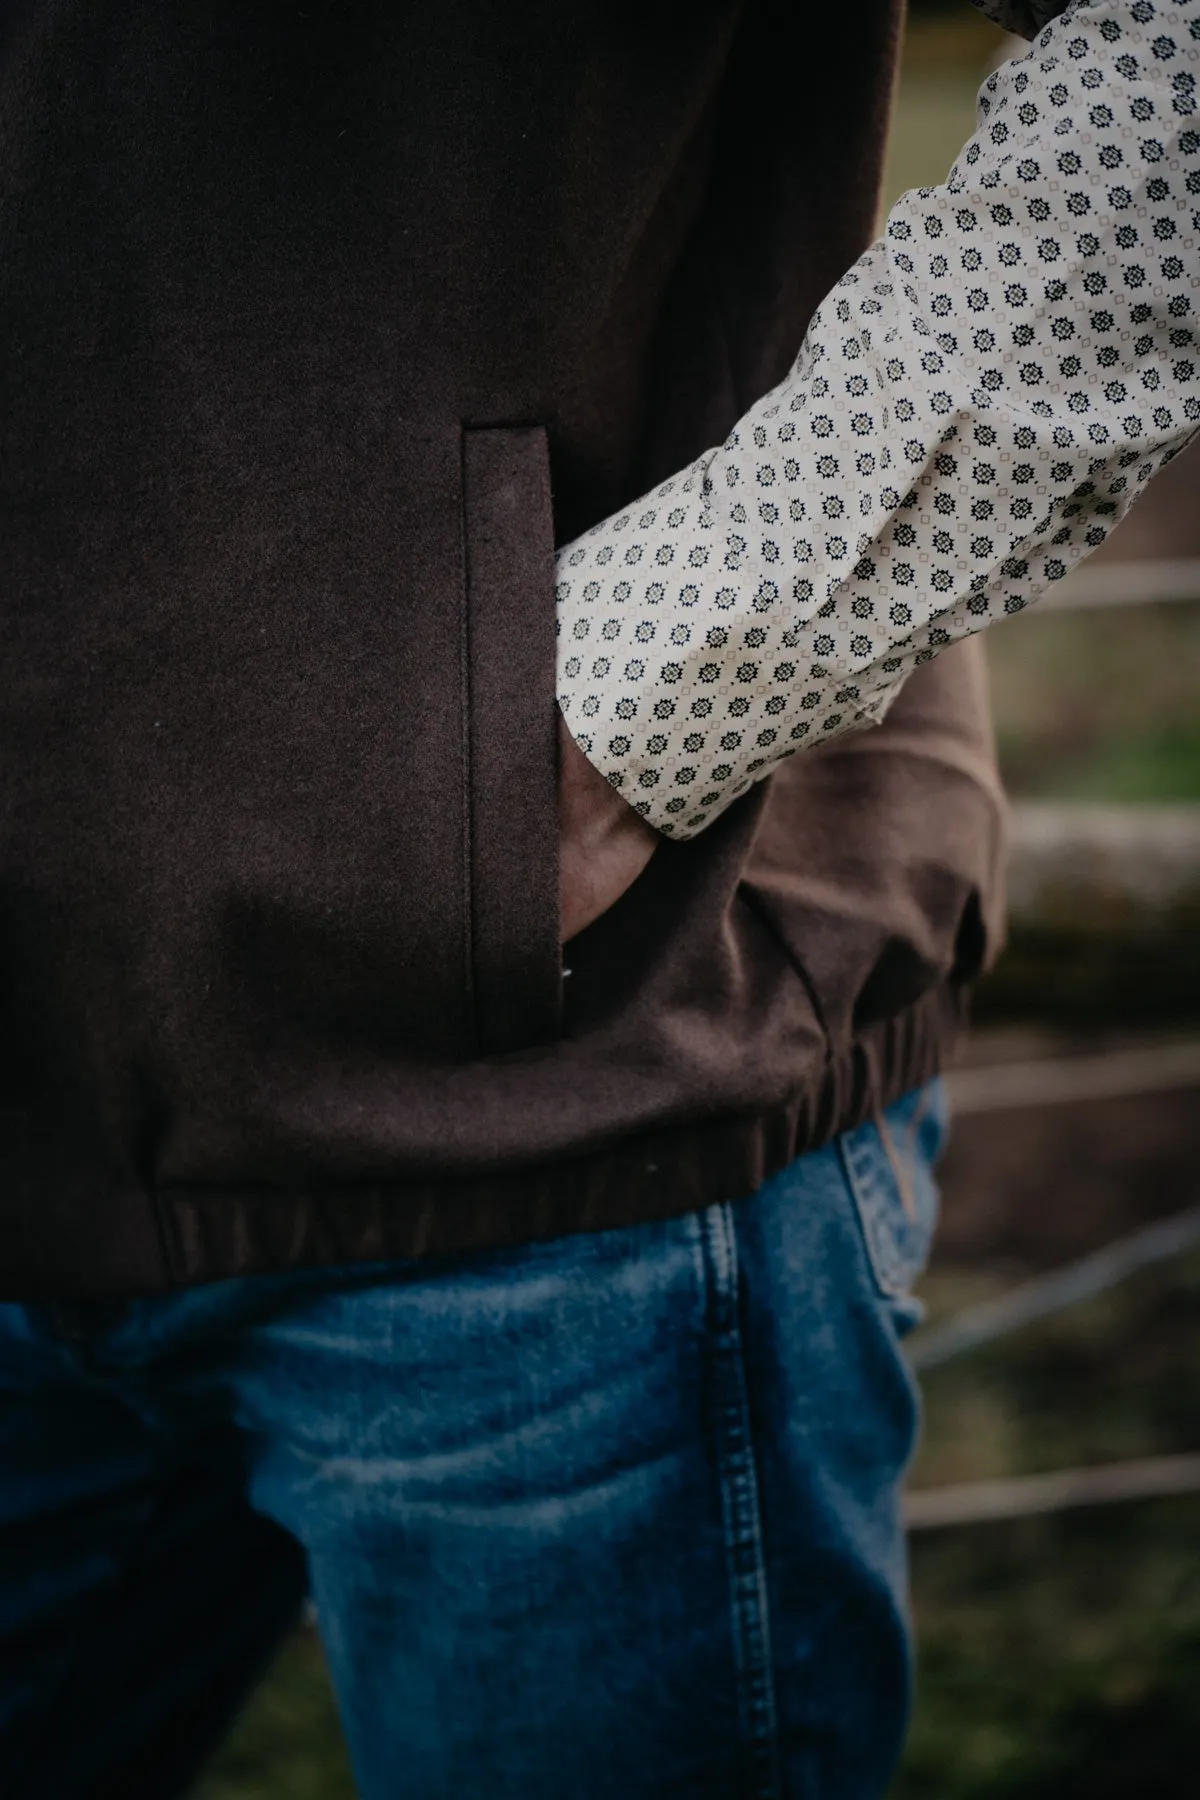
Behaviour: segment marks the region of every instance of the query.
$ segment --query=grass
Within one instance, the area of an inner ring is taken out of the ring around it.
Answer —
[[[1003,769],[1011,790],[1018,795],[1118,801],[1183,801],[1200,799],[1200,604],[1174,603],[1061,614],[1032,612],[1005,622],[987,636],[987,647]]]
[[[317,1636],[306,1628],[294,1634],[195,1790],[191,1800],[357,1800],[335,1704]]]
[[[1021,779],[1021,772],[1009,775],[1010,792],[1027,796],[1049,796],[1065,800],[1092,800],[1112,803],[1179,802],[1200,800],[1200,729],[1149,728],[1124,740],[1110,739],[1090,749],[1055,758],[1038,749],[1030,771],[1032,779]],[[1012,758],[1018,772],[1028,766],[1025,756]]]
[[[1194,1793],[1200,1731],[1200,1499],[1190,1496],[921,1535],[913,1545],[913,1591],[920,1643],[920,1688],[909,1748],[891,1800],[1180,1800]],[[915,1481],[933,1484],[1200,1448],[1200,1256],[1155,1269],[1020,1336],[930,1373],[926,1381],[927,1431]],[[934,1277],[928,1285],[935,1312],[944,1312],[1005,1284],[994,1276],[957,1272]]]
[[[1191,1800],[1200,1743],[1196,1698],[1200,1690],[1200,1503],[1182,1498],[929,1535],[915,1544],[913,1574],[921,1643],[918,1703],[906,1758],[891,1800],[1119,1800]]]
[[[927,1413],[925,1438],[913,1474],[914,1485],[932,1485],[1031,1473],[1058,1466],[1200,1450],[1200,1254],[1142,1272],[1087,1303],[1071,1307],[1042,1323],[927,1373],[924,1383]],[[927,1284],[934,1296],[949,1280],[953,1293],[985,1296],[1009,1287],[1019,1276],[1017,1270],[964,1281],[962,1274],[934,1275]]]

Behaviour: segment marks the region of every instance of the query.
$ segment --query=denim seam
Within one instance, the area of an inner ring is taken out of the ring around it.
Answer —
[[[904,1292],[903,1260],[878,1223],[877,1212],[892,1202],[882,1179],[881,1158],[873,1155],[867,1136],[874,1126],[865,1126],[858,1133],[844,1134],[838,1145],[868,1258],[877,1286],[885,1297],[893,1300]]]
[[[739,1319],[737,1250],[732,1210],[728,1204],[708,1208],[703,1215],[703,1235],[712,1341],[713,1418],[738,1683],[738,1706],[747,1759],[746,1800],[781,1800],[778,1735],[759,1487],[753,1451],[750,1408]]]

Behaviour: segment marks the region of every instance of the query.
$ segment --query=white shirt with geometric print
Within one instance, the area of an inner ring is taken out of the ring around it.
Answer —
[[[663,834],[691,837],[785,756],[880,720],[908,674],[943,647],[1030,603],[1105,538],[1149,479],[1200,426],[1200,116],[1200,0],[1077,0],[980,90],[978,128],[943,185],[904,194],[881,235],[818,308],[790,374],[741,419],[724,443],[558,552],[558,700],[572,735],[596,767]]]

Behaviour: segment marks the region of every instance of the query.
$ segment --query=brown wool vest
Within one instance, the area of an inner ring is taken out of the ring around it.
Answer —
[[[977,654],[959,649],[914,676],[883,728],[790,762],[691,843],[664,843],[633,890],[560,956],[557,945],[553,549],[713,444],[791,364],[814,306],[872,235],[898,27],[898,0],[355,0],[177,0],[10,0],[0,20],[0,1007],[0,1295],[137,1294],[253,1270],[453,1251],[649,1218],[733,1197],[931,1073],[952,1041],[965,985],[998,940],[1002,815]]]

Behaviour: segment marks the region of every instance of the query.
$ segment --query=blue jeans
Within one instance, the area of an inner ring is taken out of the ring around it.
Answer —
[[[883,1792],[903,1737],[911,1685],[900,1487],[917,1428],[917,1397],[897,1342],[917,1314],[908,1290],[926,1255],[937,1205],[932,1169],[944,1126],[937,1083],[821,1152],[800,1159],[749,1198],[671,1220],[431,1264],[386,1264],[244,1279],[115,1307],[0,1306],[0,1789],[8,1800],[156,1800],[184,1789],[311,1590],[364,1800],[866,1800]]]

